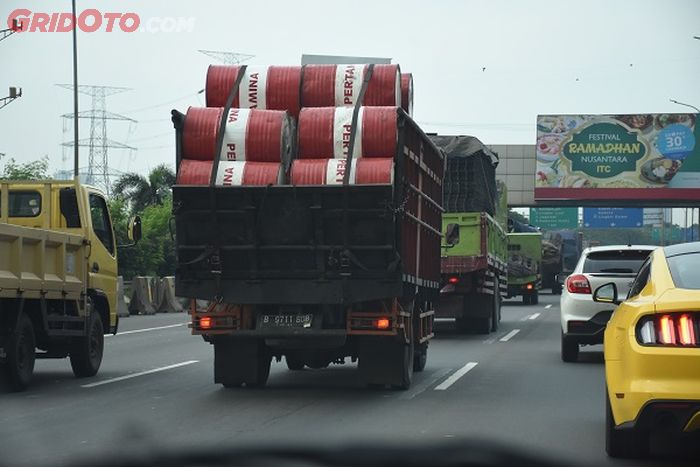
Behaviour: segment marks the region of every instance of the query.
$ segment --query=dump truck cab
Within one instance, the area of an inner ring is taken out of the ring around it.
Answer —
[[[106,333],[117,333],[117,247],[111,218],[104,194],[96,188],[71,181],[48,180],[22,181],[0,181],[0,222],[14,225],[67,233],[82,236],[86,244],[87,279],[84,285],[85,291],[101,314]]]

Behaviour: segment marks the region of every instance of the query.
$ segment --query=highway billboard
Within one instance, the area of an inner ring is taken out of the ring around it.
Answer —
[[[700,138],[700,128],[696,124],[699,114],[643,114],[639,115],[540,115],[537,119],[537,133],[535,187],[536,201],[557,200],[590,200],[609,201],[624,200],[683,201],[700,200],[700,148],[696,143]]]

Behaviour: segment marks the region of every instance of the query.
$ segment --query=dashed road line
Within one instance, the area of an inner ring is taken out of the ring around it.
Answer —
[[[469,362],[461,368],[456,371],[444,381],[439,385],[434,388],[434,390],[443,391],[447,389],[451,386],[467,373],[471,370],[478,365],[478,362]]]
[[[534,320],[538,318],[541,314],[542,313],[535,313],[527,318],[530,320]]]
[[[117,336],[147,332],[172,328],[185,326],[190,323],[188,322],[182,323],[170,325],[148,328],[124,331],[119,332],[115,335]],[[112,334],[108,334],[104,337],[111,337],[116,336]]]
[[[514,336],[520,332],[520,329],[514,329],[499,339],[502,342],[506,342],[513,338]]]
[[[151,374],[181,367],[200,362],[197,359],[188,361],[140,372],[122,376],[83,385],[80,386],[83,388],[90,388],[122,381],[134,378]]]
[[[544,307],[546,309],[550,309],[552,306],[552,304],[549,304]]]
[[[414,398],[422,393],[432,386],[435,382],[443,378],[453,370],[452,368],[444,368],[435,371],[424,381],[417,385],[410,391],[402,394],[399,397],[400,400],[409,400]]]

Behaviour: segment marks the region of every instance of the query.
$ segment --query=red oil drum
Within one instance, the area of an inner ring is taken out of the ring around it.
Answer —
[[[302,103],[304,107],[328,107],[355,106],[369,65],[306,65],[303,72],[302,89]],[[400,67],[394,64],[376,64],[366,90],[362,106],[401,106]]]
[[[220,161],[215,182],[217,186],[239,186],[262,185],[277,185],[282,183],[282,163],[278,163],[268,162],[236,161]]]
[[[305,159],[341,158],[347,157],[352,129],[353,107],[336,107],[334,108],[304,108],[300,113],[298,125],[298,158]],[[361,107],[359,110],[353,157],[374,157],[393,158],[397,149],[398,124],[397,107]]]
[[[271,66],[267,67],[255,66],[247,66],[237,93],[234,97],[232,108],[250,108],[288,111],[294,118],[298,115],[300,108],[300,97],[302,66]],[[225,107],[228,97],[241,69],[241,65],[209,65],[206,81],[206,107]]]
[[[346,171],[347,163],[345,159],[296,159],[292,165],[290,177],[292,185],[342,185]],[[392,184],[394,177],[394,164],[392,158],[360,158],[353,160],[349,181],[350,184]]]

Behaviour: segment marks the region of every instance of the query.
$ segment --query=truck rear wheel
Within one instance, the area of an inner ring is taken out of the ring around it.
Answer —
[[[413,369],[414,372],[422,372],[425,368],[427,363],[428,343],[424,341],[424,343],[416,345],[414,356]]]
[[[76,377],[90,377],[96,375],[100,367],[103,356],[104,346],[104,330],[102,320],[98,312],[92,311],[88,319],[86,329],[86,335],[75,342],[70,352],[70,361],[73,372]]]
[[[6,366],[5,371],[11,390],[16,391],[24,391],[29,385],[32,378],[35,361],[35,354],[36,346],[35,335],[31,319],[24,313],[19,313],[16,331],[9,340],[6,349]]]
[[[295,371],[299,371],[304,369],[305,365],[305,361],[298,355],[294,354],[286,354],[285,357],[286,364],[289,370]]]
[[[270,373],[271,357],[262,340],[221,338],[214,342],[215,357],[214,364],[214,375],[215,383],[219,383],[228,389],[242,386],[260,388],[266,385]]]
[[[404,321],[407,340],[396,336],[372,336],[364,338],[359,344],[359,371],[366,384],[371,387],[388,385],[395,389],[405,390],[411,387],[413,375],[415,358],[415,345],[413,331],[413,320],[409,318]]]

